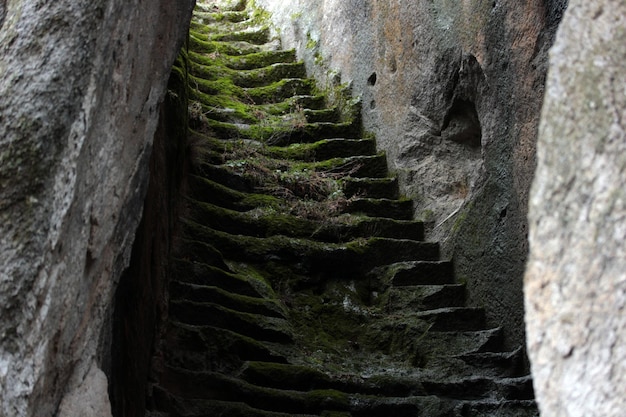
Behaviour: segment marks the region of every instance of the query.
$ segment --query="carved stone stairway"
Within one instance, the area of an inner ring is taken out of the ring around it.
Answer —
[[[169,318],[155,350],[147,416],[223,416],[270,417],[289,416],[366,417],[385,416],[538,416],[530,377],[525,374],[521,349],[504,353],[501,329],[486,327],[483,309],[465,306],[465,286],[455,282],[451,263],[440,260],[438,244],[424,241],[422,223],[412,220],[412,201],[400,198],[396,179],[388,175],[385,154],[377,152],[374,138],[362,136],[358,105],[345,98],[351,109],[328,107],[324,92],[319,92],[292,51],[280,51],[278,42],[271,39],[262,14],[238,0],[230,11],[213,2],[198,3],[191,28],[189,53],[190,135],[193,146],[193,165],[176,254],[171,261]],[[345,94],[338,85],[333,96]]]

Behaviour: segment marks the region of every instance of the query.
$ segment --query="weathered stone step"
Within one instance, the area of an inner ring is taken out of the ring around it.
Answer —
[[[204,37],[208,41],[231,42],[237,42],[244,41],[252,44],[261,45],[270,42],[270,30],[268,26],[256,27],[252,26],[241,30],[225,33],[209,34],[200,34],[196,32],[196,36],[201,38]]]
[[[388,176],[386,156],[383,152],[376,155],[365,155],[351,156],[343,158],[335,158],[316,163],[309,163],[311,168],[318,172],[322,172],[334,174],[340,177],[345,177],[349,176],[357,178],[382,178]],[[304,168],[308,165],[302,165]]]
[[[347,205],[343,210],[344,213],[357,214],[372,217],[378,217],[389,218],[399,220],[409,220],[413,218],[413,201],[408,199],[397,200],[393,200],[381,198],[355,198],[349,200]]]
[[[278,204],[278,200],[274,197],[268,195],[242,192],[230,187],[233,185],[237,186],[242,184],[230,184],[226,186],[207,179],[203,176],[194,175],[190,177],[190,185],[191,193],[195,199],[237,211],[246,211],[261,207],[270,207]]]
[[[146,417],[170,417],[174,416],[195,417],[211,417],[215,416],[234,417],[319,417],[319,414],[303,414],[275,412],[254,408],[242,402],[237,401],[203,400],[191,400],[179,398],[168,393],[160,387],[157,386],[153,388],[156,407],[166,411],[162,414],[156,414],[160,412],[155,410],[154,414],[147,414]]]
[[[394,288],[390,288],[383,301],[385,311],[390,312],[394,312],[416,310],[428,310],[449,307],[461,307],[465,305],[465,286],[460,284],[446,284],[444,285],[426,285]]]
[[[167,367],[160,384],[166,393],[179,398],[179,404],[193,405],[197,410],[212,410],[212,400],[244,403],[253,408],[266,411],[287,413],[320,415],[324,410],[347,411],[350,406],[350,399],[346,394],[333,390],[315,390],[304,392],[261,387],[246,382],[240,379],[213,372],[196,372],[179,368]],[[160,408],[165,409],[172,407],[171,397],[160,404]]]
[[[331,108],[321,109],[317,110],[309,109],[304,109],[303,112],[305,118],[309,123],[322,122],[327,122],[336,123],[340,122],[340,114],[336,106]]]
[[[410,315],[413,317],[430,323],[430,331],[437,332],[462,331],[484,330],[486,325],[485,318],[485,312],[483,308],[469,307],[446,307],[432,310],[422,311]]]
[[[199,370],[210,370],[212,364],[221,363],[224,372],[238,370],[245,361],[262,361],[268,363],[286,363],[285,357],[273,351],[261,342],[233,331],[212,326],[201,326],[191,325],[170,320],[166,332],[165,339],[167,343],[164,347],[165,363],[171,366]]]
[[[250,17],[249,13],[245,11],[222,11],[218,12],[211,10],[204,9],[197,4],[193,14],[193,18],[190,26],[196,31],[201,32],[206,31],[211,29],[211,25],[223,22],[239,23],[249,19]]]
[[[325,108],[326,102],[325,96],[317,94],[319,95],[294,95],[287,101],[291,101],[295,104],[305,109],[319,110]]]
[[[202,303],[208,301],[226,308],[245,313],[257,314],[271,317],[286,318],[284,309],[275,300],[271,299],[234,294],[215,286],[210,286],[187,283],[173,280],[170,284],[170,300],[177,301],[189,301],[195,303]]]
[[[437,358],[487,352],[501,352],[503,347],[503,334],[501,328],[475,331],[461,331],[443,332],[431,331],[429,324],[424,320],[415,319],[411,323],[409,318],[402,319],[399,315],[391,316],[388,320],[381,320],[373,322],[369,325],[367,331],[363,336],[363,344],[374,350],[384,352],[410,352],[413,358],[411,362],[420,367],[427,367],[429,363]]]
[[[253,297],[267,297],[272,295],[273,291],[266,282],[236,273],[229,272],[214,266],[204,263],[191,261],[187,259],[174,258],[171,263],[172,269],[172,280],[193,284],[218,287],[232,293]]]
[[[500,399],[505,398],[509,400],[532,400],[534,396],[531,377],[527,376],[515,378],[487,378],[480,376],[460,379],[452,379],[448,381],[423,381],[422,383],[425,389],[433,395],[449,397],[457,399],[469,400],[488,399]]]
[[[451,261],[435,261],[424,261],[402,262],[382,267],[371,272],[381,279],[397,287],[402,286],[427,285],[438,285],[453,284],[454,280],[453,265]]]
[[[454,416],[465,417],[465,416],[478,417],[540,417],[535,400],[524,400],[514,401],[498,399],[496,400],[470,401],[463,402],[456,407]]]
[[[203,94],[211,96],[218,95],[228,95],[232,97],[236,97],[250,104],[263,104],[276,103],[284,101],[295,95],[309,95],[312,90],[312,81],[308,79],[298,78],[282,78],[265,86],[245,88],[237,85],[231,80],[207,80],[196,76],[190,75],[190,83],[194,87],[191,92],[192,98],[200,102],[209,105],[215,104],[209,97],[202,96]]]
[[[275,158],[309,161],[320,161],[329,160],[335,158],[344,158],[354,156],[370,156],[376,154],[376,145],[374,139],[353,139],[331,138],[309,143],[298,143],[283,147],[277,146],[269,147],[266,153]]]
[[[218,251],[215,247],[209,244],[202,242],[185,239],[181,239],[177,243],[175,249],[174,256],[178,256],[190,262],[199,262],[210,265],[228,273],[232,272],[225,262],[222,253]]]
[[[203,36],[196,32],[190,31],[189,42],[189,49],[195,53],[200,54],[221,54],[229,56],[242,56],[259,53],[270,52],[279,50],[279,42],[257,45],[246,42],[227,42],[209,41]]]
[[[280,343],[291,343],[293,339],[289,323],[286,319],[267,316],[261,314],[245,313],[227,308],[213,303],[207,302],[200,303],[196,302],[170,300],[169,313],[172,318],[183,323],[194,325],[208,325],[233,331],[260,341],[264,341]]]
[[[249,361],[244,364],[238,376],[238,377],[253,385],[286,390],[305,391],[309,391],[317,389],[330,389],[336,386],[328,375],[310,367],[297,365],[255,361]]]
[[[250,88],[266,86],[280,81],[285,78],[306,78],[306,71],[303,62],[285,63],[275,63],[268,66],[249,70],[234,70],[226,67],[213,64],[207,65],[190,60],[189,65],[190,74],[198,79],[202,79],[208,81],[220,81],[227,77],[235,86],[246,88]]]
[[[384,199],[388,199],[395,200],[399,199],[399,189],[397,179],[396,177],[390,178],[353,178],[349,177],[341,180],[344,193],[348,198],[355,196],[367,198]]]
[[[453,370],[455,375],[462,377],[468,377],[474,375],[481,375],[486,377],[499,378],[507,378],[525,376],[526,374],[522,348],[521,347],[513,351],[501,352],[493,352],[471,353],[452,356],[446,356],[431,358],[425,366],[433,369],[448,370]]]
[[[343,244],[322,243],[309,240],[278,235],[264,238],[227,234],[190,221],[183,221],[183,232],[191,239],[210,242],[220,248],[225,257],[229,259],[263,263],[270,260],[292,266],[304,273],[326,272],[330,274],[357,277],[377,266],[400,261],[420,259],[425,260],[436,260],[439,255],[439,247],[437,243],[385,238],[373,238],[357,240]]]
[[[235,55],[217,51],[208,54],[191,51],[188,52],[189,61],[195,63],[209,66],[218,63],[233,70],[252,70],[267,67],[273,64],[284,63],[292,63],[296,61],[296,57],[295,50],[280,50],[278,51],[269,51],[255,52],[243,55],[239,53]]]
[[[383,218],[356,217],[349,219],[345,219],[345,224],[340,218],[315,221],[287,214],[268,213],[264,214],[256,210],[252,213],[237,211],[228,209],[208,203],[194,200],[189,200],[187,215],[191,220],[217,230],[229,233],[259,237],[268,237],[274,235],[281,235],[295,237],[307,237],[314,240],[332,242],[343,242],[361,237],[383,237],[399,239],[423,240],[423,223],[416,221],[406,221]]]

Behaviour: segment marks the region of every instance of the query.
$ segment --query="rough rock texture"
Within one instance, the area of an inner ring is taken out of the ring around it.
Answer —
[[[107,408],[100,403],[107,396],[106,385],[92,363],[101,364],[109,337],[106,325],[113,289],[126,263],[141,211],[147,180],[147,166],[159,109],[171,65],[182,40],[191,5],[189,1],[121,2],[90,2],[33,0],[0,2],[0,202],[0,402],[1,416],[55,416],[63,398],[94,398],[98,405],[83,401],[73,405],[71,415],[86,415]]]
[[[624,243],[626,239],[626,68],[626,3],[622,1],[600,0],[595,2],[572,1],[566,14],[550,57],[550,70],[538,144],[538,165],[530,202],[530,258],[525,280],[528,344],[539,404],[543,416],[622,416],[626,407],[626,262]]]
[[[430,239],[442,241],[444,254],[454,258],[457,274],[468,286],[472,304],[486,306],[491,320],[505,325],[511,345],[524,344],[522,280],[527,251],[526,234],[527,199],[534,166],[535,143],[549,47],[567,0],[536,0],[525,2],[510,0],[478,1],[425,0],[415,1],[362,1],[326,0],[322,2],[258,0],[271,11],[286,45],[296,47],[311,69],[331,87],[336,83],[351,83],[354,95],[362,97],[364,127],[376,133],[380,147],[388,152],[390,168],[399,174],[403,192],[416,201],[415,216],[428,222]]]

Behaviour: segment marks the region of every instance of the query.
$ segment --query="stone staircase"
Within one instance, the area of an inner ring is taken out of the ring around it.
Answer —
[[[501,329],[486,327],[484,310],[465,306],[465,286],[455,282],[451,262],[440,260],[438,244],[424,241],[422,223],[412,220],[412,201],[400,197],[396,179],[388,175],[385,155],[377,152],[374,138],[363,137],[357,102],[348,111],[329,106],[292,51],[280,51],[278,42],[271,39],[261,13],[248,7],[245,2],[198,2],[191,27],[189,52],[190,138],[193,144],[193,162],[176,256],[170,261],[169,318],[154,354],[147,416],[207,417],[212,416],[280,417],[289,416],[363,417],[388,416],[538,416],[530,377],[525,374],[522,351],[504,352]]]

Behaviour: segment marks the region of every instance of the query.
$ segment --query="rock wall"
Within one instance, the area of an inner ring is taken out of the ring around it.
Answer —
[[[529,217],[530,225],[530,256],[525,282],[528,343],[538,401],[543,416],[622,416],[626,407],[626,259],[624,245],[626,241],[626,71],[626,3],[622,1],[602,0],[591,2],[572,0],[550,55],[550,68],[539,134],[537,170],[531,193]]]
[[[438,0],[402,1],[371,0],[365,1],[325,0],[321,2],[257,0],[259,4],[269,9],[286,46],[295,47],[319,79],[324,80],[330,90],[343,83],[351,85],[353,94],[362,98],[364,128],[376,134],[380,148],[387,151],[391,169],[398,173],[404,193],[415,200],[415,217],[426,220],[431,240],[443,241],[443,253],[454,259],[457,276],[467,284],[472,305],[486,306],[491,322],[504,324],[510,347],[524,343],[522,278],[528,249],[526,240],[528,192],[535,164],[535,144],[547,64],[547,54],[567,0],[536,0],[521,2],[511,0],[475,1]]]
[[[19,0],[0,3],[0,203],[0,416],[105,416],[110,414],[106,378],[101,368],[108,349],[112,293],[128,260],[145,193],[152,140],[171,65],[181,45],[193,2],[162,0],[152,2]]]

